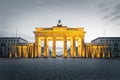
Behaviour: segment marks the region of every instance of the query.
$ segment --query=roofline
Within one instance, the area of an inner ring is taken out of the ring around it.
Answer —
[[[98,39],[120,39],[120,37],[99,37],[97,38],[92,40],[91,42],[92,42]]]
[[[7,39],[12,39],[16,38],[21,39],[27,42],[29,42],[27,40],[21,37],[0,37],[0,39],[4,38],[3,39],[9,38]]]

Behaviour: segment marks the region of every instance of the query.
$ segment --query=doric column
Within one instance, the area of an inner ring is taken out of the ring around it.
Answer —
[[[99,48],[97,44],[96,49],[96,55],[95,53],[96,56],[94,57],[98,58],[99,52]]]
[[[35,54],[36,46],[35,48],[36,45],[34,43],[33,48],[33,58],[35,58]]]
[[[81,42],[82,47],[81,45],[82,53],[81,57],[85,57],[85,50],[84,43],[84,39],[82,37]]]
[[[110,50],[108,50],[108,58],[110,58],[111,57]]]
[[[97,58],[100,58],[100,46],[97,46]]]
[[[21,47],[21,58],[24,58],[23,51],[23,44]]]
[[[78,40],[78,57],[81,57],[82,49],[82,41],[80,37]]]
[[[70,52],[71,50],[70,55],[72,57],[76,57],[76,53],[75,44],[75,39],[74,36],[71,40],[71,48]]]
[[[55,58],[56,56],[56,38],[54,36],[53,40],[52,49],[52,57]]]
[[[63,56],[64,58],[68,57],[67,50],[67,40],[65,36],[64,38],[64,42],[63,40],[64,43],[64,47],[63,45],[64,49],[64,53]]]
[[[26,58],[28,58],[28,46],[26,46],[25,49]]]
[[[28,53],[25,53],[25,46],[23,46],[23,57],[26,58],[26,54]]]
[[[41,38],[38,38],[38,46],[37,44],[38,50],[37,49],[38,53],[37,51],[37,57],[41,57]]]
[[[31,59],[32,57],[32,49],[30,45],[29,47],[29,52],[28,50],[29,56]]]
[[[105,47],[103,47],[102,59],[103,58],[105,58]]]
[[[92,48],[91,51],[92,49],[91,53],[91,57],[94,58],[94,53],[93,46],[92,44]]]
[[[30,45],[28,43],[27,48],[28,58],[32,57],[31,56],[31,52]]]
[[[32,59],[34,57],[33,54],[33,47],[32,45],[31,54]]]
[[[35,37],[35,53],[34,57],[37,57],[38,51],[38,37]]]
[[[45,37],[44,40],[44,57],[47,58],[48,56],[48,44],[47,37]]]
[[[19,58],[21,58],[21,46],[19,46]]]
[[[88,46],[85,45],[85,53],[87,55],[85,55],[87,59],[89,57],[88,50]]]
[[[89,58],[89,52],[90,54],[89,50],[89,46],[86,45],[86,51],[87,49],[86,54],[86,56],[87,54]]]
[[[70,45],[70,57],[73,57],[73,40],[71,38]]]

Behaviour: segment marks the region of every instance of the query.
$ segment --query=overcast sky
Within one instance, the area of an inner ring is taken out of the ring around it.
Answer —
[[[85,42],[89,42],[94,39],[98,37],[107,36],[109,37],[110,36],[120,37],[120,0],[0,0],[0,36],[6,36],[10,37],[15,36],[16,32],[16,28],[17,30],[18,36],[22,37],[26,39],[31,42],[35,41],[34,40],[34,36],[33,32],[35,29],[35,27],[41,27],[50,28],[53,26],[57,25],[57,21],[60,19],[62,20],[62,24],[69,27],[84,27],[86,32],[87,32],[85,36]]]

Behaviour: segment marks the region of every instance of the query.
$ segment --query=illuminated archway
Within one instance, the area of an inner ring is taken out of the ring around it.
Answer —
[[[67,48],[67,40],[71,41],[70,42],[70,57],[83,57],[85,56],[84,45],[84,35],[86,32],[85,33],[84,28],[67,28],[66,26],[58,25],[56,26],[51,27],[53,28],[36,28],[34,32],[35,36],[35,53],[36,57],[41,57],[41,41],[44,41],[44,55],[42,56],[47,57],[49,57],[48,50],[48,42],[49,40],[53,41],[52,46],[52,52],[51,56],[54,57],[56,57],[56,41],[58,40],[63,41],[63,48],[64,50],[63,57],[68,57]],[[78,53],[76,56],[76,49],[75,44],[77,40],[78,42]]]

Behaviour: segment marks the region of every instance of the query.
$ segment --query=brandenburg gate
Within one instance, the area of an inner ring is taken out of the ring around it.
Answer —
[[[104,57],[110,58],[111,54],[111,53],[109,49],[109,45],[108,44],[104,44],[88,43],[84,43],[84,36],[86,32],[85,33],[84,28],[69,28],[66,26],[62,26],[61,22],[59,19],[57,26],[53,26],[52,28],[35,28],[35,31],[32,32],[35,34],[35,43],[21,44],[13,44],[10,49],[9,57],[12,58],[16,57],[17,58],[32,58],[45,57],[43,58],[51,57],[55,58],[56,56],[56,41],[62,41],[63,43],[63,52],[62,57],[67,58],[67,57],[76,58],[76,57],[85,58],[91,57],[92,58],[106,58]],[[50,53],[49,45],[49,41],[52,41],[52,50]],[[67,43],[68,45],[67,41],[70,41],[70,47],[68,51],[67,49]],[[42,42],[44,42],[44,48],[42,43]],[[76,44],[77,41],[77,46]]]
[[[69,57],[85,57],[84,42],[84,36],[86,32],[85,33],[84,28],[69,28],[66,26],[62,26],[61,22],[59,19],[58,24],[57,26],[53,26],[52,28],[35,28],[34,35],[35,33],[35,57],[42,57],[42,43],[40,42],[44,41],[44,53],[43,57],[45,57],[46,58],[51,56],[51,57],[55,58],[56,56],[56,41],[63,41],[63,56],[64,58]],[[52,41],[52,52],[50,56],[48,46],[48,41]],[[70,53],[68,56],[67,49],[67,43],[68,39],[70,42]],[[78,44],[77,46],[78,48],[78,53],[76,53],[76,47],[75,45],[77,40]]]

